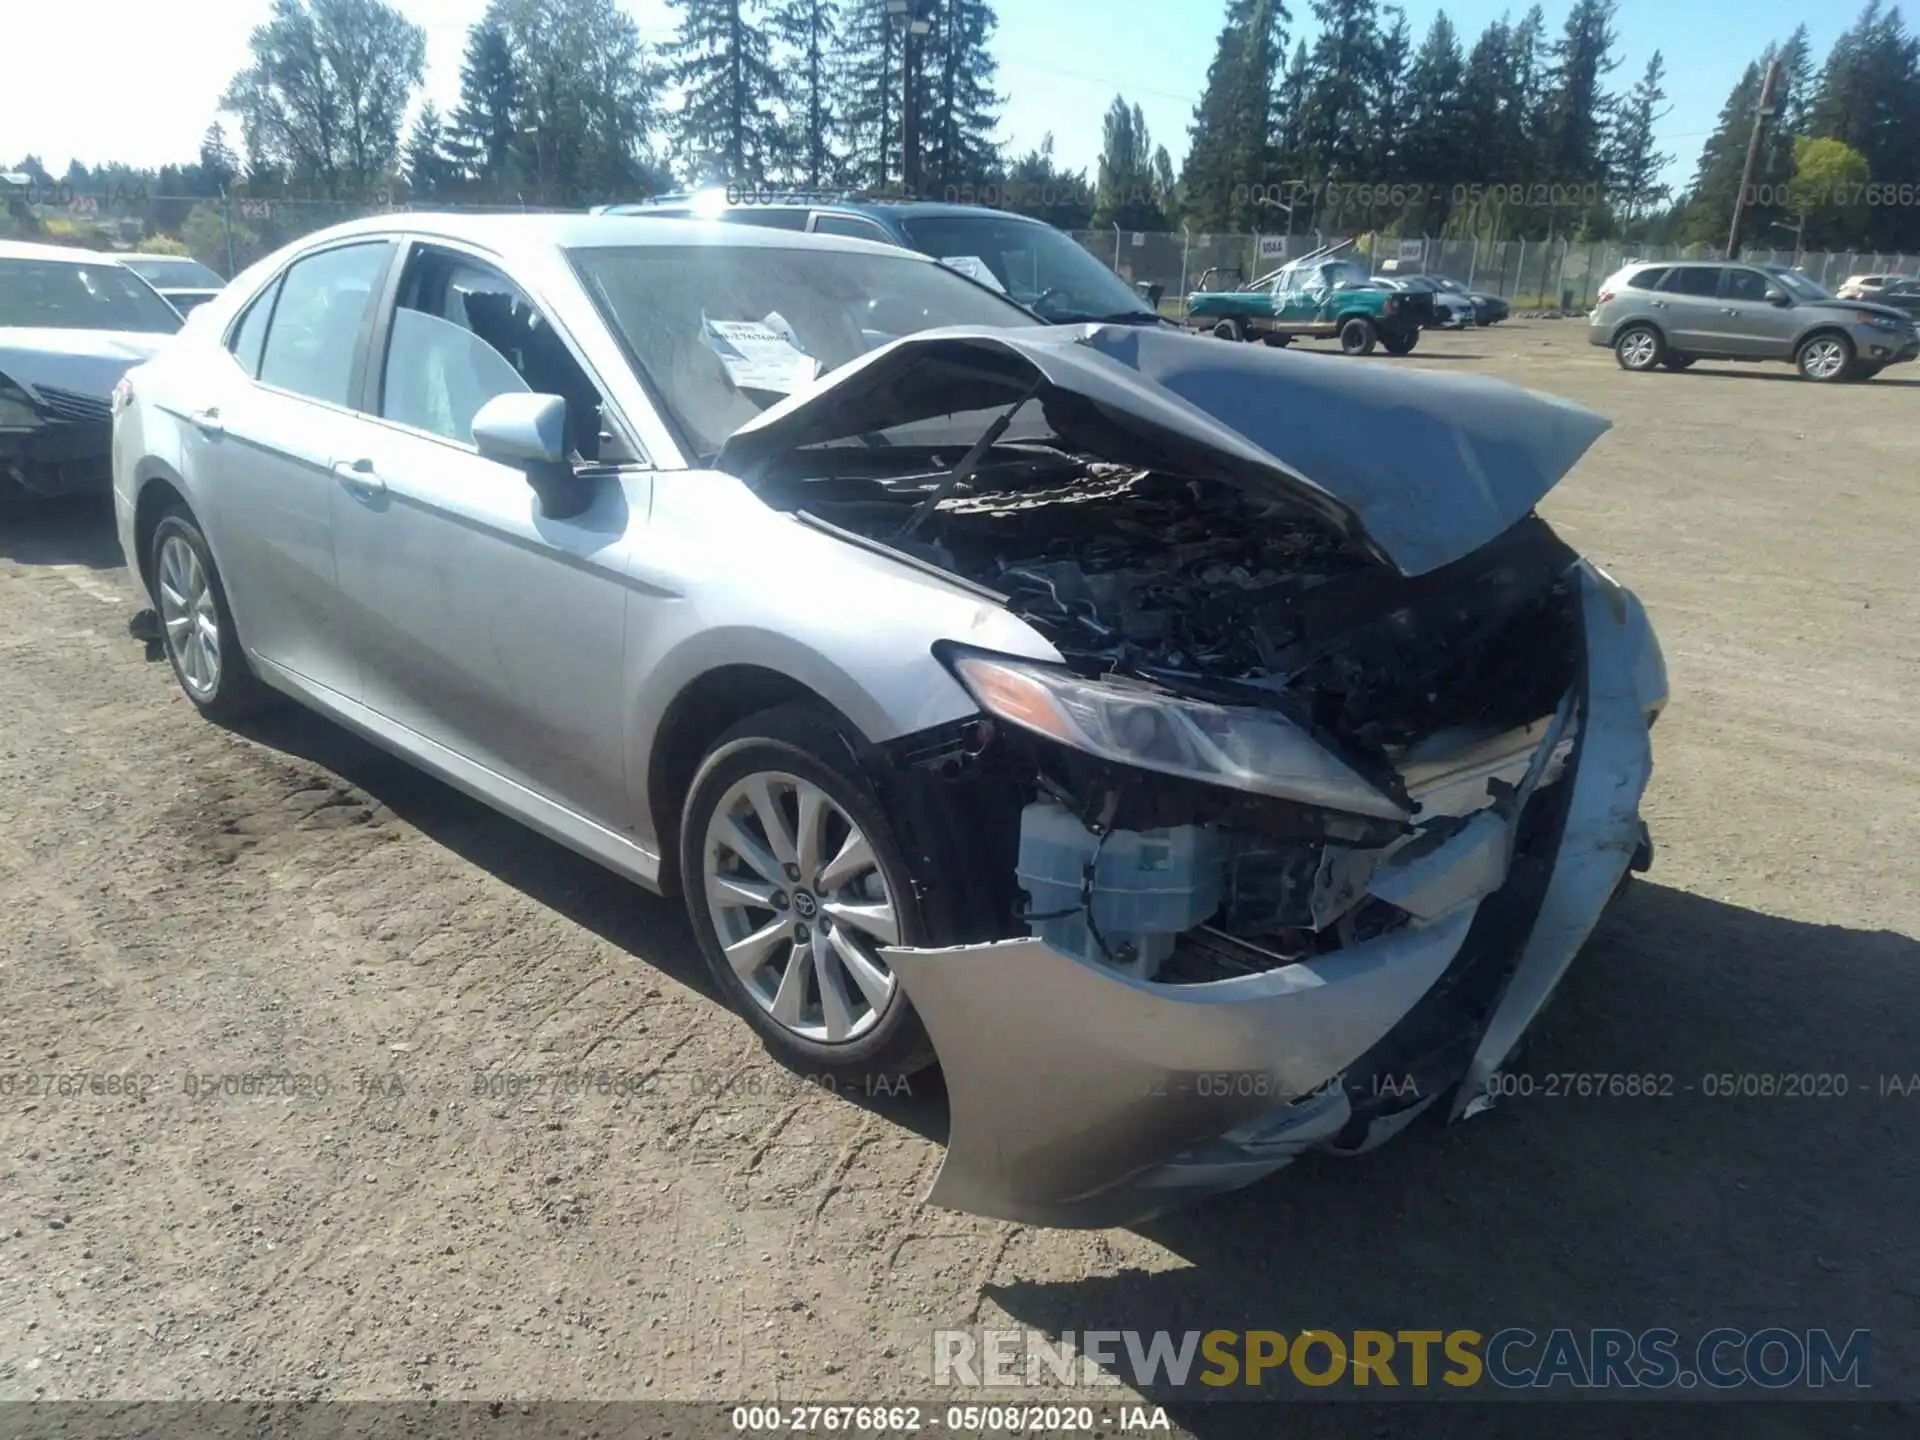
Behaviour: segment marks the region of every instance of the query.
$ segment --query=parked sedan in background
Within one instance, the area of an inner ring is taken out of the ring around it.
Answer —
[[[1878,301],[1885,290],[1907,278],[1895,273],[1849,275],[1835,290],[1836,298]]]
[[[1477,323],[1476,307],[1468,296],[1448,290],[1433,277],[1422,275],[1393,276],[1382,275],[1374,277],[1371,284],[1400,293],[1421,292],[1430,295],[1433,301],[1433,327],[1454,329],[1474,327]]]
[[[216,271],[198,261],[187,257],[152,254],[129,253],[115,255],[116,259],[147,281],[183,315],[217,295],[226,283]]]
[[[181,316],[143,280],[111,257],[70,248],[0,241],[0,499],[22,494],[41,497],[77,493],[106,494],[110,483],[111,391],[126,369],[154,354],[164,339],[181,328]]]
[[[1465,297],[1473,307],[1477,324],[1483,326],[1498,323],[1508,318],[1511,312],[1507,300],[1497,295],[1471,290],[1457,281],[1446,276],[1434,274],[1427,277],[1445,293]]]
[[[1426,1111],[1470,1113],[1628,874],[1651,858],[1638,808],[1667,684],[1640,601],[1560,540],[1533,508],[1608,426],[1586,409],[1479,377],[1350,365],[1132,324],[1052,325],[923,255],[859,241],[740,226],[612,217],[386,215],[314,234],[251,268],[119,392],[114,452],[117,526],[188,700],[214,718],[289,695],[642,884],[682,896],[717,988],[788,1065],[865,1084],[940,1062],[952,1121],[934,1203],[1027,1222],[1114,1225],[1258,1179],[1307,1149],[1362,1152]]]

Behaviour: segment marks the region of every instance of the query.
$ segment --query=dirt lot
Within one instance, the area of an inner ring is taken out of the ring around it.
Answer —
[[[1818,388],[1777,367],[1627,377],[1573,323],[1516,322],[1484,334],[1432,338],[1409,363],[1497,374],[1595,406],[1617,425],[1547,507],[1569,538],[1643,594],[1665,644],[1676,701],[1655,732],[1654,871],[1614,907],[1536,1039],[1529,1072],[1671,1072],[1673,1099],[1518,1099],[1454,1129],[1419,1128],[1372,1157],[1304,1163],[1241,1195],[1132,1231],[1054,1233],[924,1209],[946,1113],[936,1082],[909,1096],[857,1102],[798,1087],[713,1000],[676,911],[321,722],[289,711],[236,735],[204,723],[123,632],[135,598],[103,510],[66,508],[0,524],[0,1073],[21,1077],[0,1101],[0,1398],[884,1397],[927,1393],[933,1328],[1553,1327],[1873,1329],[1875,1389],[1920,1395],[1920,1096],[1882,1094],[1886,1078],[1920,1074],[1920,819],[1919,376]],[[1725,1073],[1845,1075],[1845,1097],[1708,1099],[1701,1077]],[[607,1072],[626,1093],[485,1095],[474,1084],[576,1069]],[[288,1074],[293,1094],[189,1094],[184,1075]],[[26,1076],[80,1075],[80,1094],[26,1095]],[[92,1094],[88,1076],[132,1075],[139,1094]]]

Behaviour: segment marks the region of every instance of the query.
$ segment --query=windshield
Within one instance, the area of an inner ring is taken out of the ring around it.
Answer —
[[[1012,297],[1052,323],[1067,323],[1158,315],[1132,288],[1101,261],[1060,230],[1042,223],[988,213],[947,216],[922,216],[904,220],[903,226],[916,249],[947,262],[978,261]]]
[[[32,259],[0,260],[0,326],[108,330],[171,334],[181,329],[181,316],[140,279],[112,260],[95,263]]]
[[[127,258],[121,262],[156,288],[211,289],[221,288],[225,283],[217,273],[199,262],[188,258]]]
[[[953,325],[1036,326],[1033,317],[969,279],[904,253],[888,256],[815,249],[715,245],[575,248],[571,258],[600,313],[700,458],[711,457],[732,432],[783,395],[889,341],[922,330]]]
[[[1792,270],[1776,270],[1768,273],[1796,298],[1808,300],[1826,300],[1834,298],[1830,293],[1804,275]]]

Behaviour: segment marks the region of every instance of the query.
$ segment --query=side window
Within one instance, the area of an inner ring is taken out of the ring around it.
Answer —
[[[742,205],[728,210],[722,217],[726,222],[757,227],[801,231],[805,229],[808,212],[803,209],[781,207]]]
[[[281,281],[258,371],[259,381],[344,407],[351,403],[351,381],[361,326],[388,253],[388,243],[382,241],[337,247],[295,262]]]
[[[886,233],[877,225],[870,221],[854,216],[831,214],[816,214],[814,221],[814,233],[840,236],[884,243],[892,243]]]
[[[229,346],[237,361],[250,377],[258,377],[268,325],[281,282],[278,277],[251,302],[234,331]]]
[[[1767,282],[1764,276],[1758,271],[1742,268],[1733,268],[1725,271],[1724,297],[1733,300],[1764,302],[1766,294]]]
[[[1660,288],[1663,292],[1700,297],[1713,297],[1718,293],[1722,271],[1718,266],[1683,266],[1674,268]]]
[[[1654,266],[1642,269],[1629,276],[1626,283],[1631,288],[1650,290],[1658,288],[1661,282],[1670,272],[1670,267]]]
[[[417,248],[403,277],[388,339],[379,412],[384,418],[470,445],[473,416],[489,400],[503,393],[557,394],[567,401],[568,447],[584,461],[600,459],[601,395],[553,328],[518,286],[494,267],[454,253],[425,247]]]

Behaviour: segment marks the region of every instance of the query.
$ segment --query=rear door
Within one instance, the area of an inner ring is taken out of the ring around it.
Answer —
[[[1671,347],[1686,352],[1725,353],[1725,317],[1718,298],[1722,272],[1719,266],[1676,265],[1671,269],[1648,302],[1654,319],[1662,328]]]
[[[362,374],[373,305],[394,249],[389,239],[372,237],[336,244],[299,257],[243,316],[230,338],[241,371],[191,417],[213,473],[213,541],[240,633],[254,655],[349,698],[359,691],[359,674],[342,630],[335,564],[332,508],[335,449],[355,420],[352,404]]]
[[[1730,265],[1724,269],[1720,296],[1721,336],[1725,353],[1749,359],[1791,359],[1801,319],[1793,305],[1775,305],[1765,297],[1771,281],[1765,273],[1752,267]]]
[[[415,243],[388,291],[350,448],[341,451],[343,481],[336,496],[336,541],[346,625],[362,665],[365,704],[389,720],[581,815],[620,829],[628,818],[622,723],[629,527],[643,523],[652,491],[645,467],[620,461],[634,453],[603,409],[601,392],[537,302],[487,257],[445,244]],[[568,445],[595,480],[596,496],[587,511],[562,521],[546,517],[522,471],[479,456],[471,435],[472,417],[488,399],[508,391],[559,394],[568,402]]]

